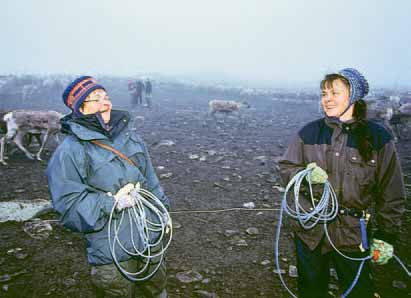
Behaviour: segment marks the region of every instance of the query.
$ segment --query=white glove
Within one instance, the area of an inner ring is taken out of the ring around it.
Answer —
[[[116,210],[119,212],[126,208],[128,208],[133,207],[136,203],[134,199],[131,195],[123,195],[116,199]]]
[[[119,211],[123,210],[123,209],[132,207],[135,205],[135,201],[131,195],[130,194],[131,191],[134,190],[135,186],[131,183],[129,183],[121,188],[113,197],[116,203],[116,210]],[[108,195],[112,196],[112,194],[108,192]]]
[[[134,189],[134,185],[132,183],[128,183],[119,190],[114,196],[114,197],[116,201],[121,197],[125,195],[129,195],[132,190]]]

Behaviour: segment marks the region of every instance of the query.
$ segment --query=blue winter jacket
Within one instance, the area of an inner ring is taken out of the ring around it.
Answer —
[[[109,247],[107,231],[109,215],[114,205],[113,198],[107,195],[108,191],[114,194],[122,187],[127,184],[140,182],[144,188],[152,192],[169,208],[169,200],[165,195],[153,168],[146,146],[140,137],[128,127],[129,118],[127,112],[111,111],[118,120],[115,128],[117,133],[112,137],[98,131],[79,124],[70,117],[62,118],[62,125],[68,135],[55,151],[46,170],[53,207],[60,214],[60,219],[64,226],[74,231],[83,233],[85,238],[88,262],[93,265],[109,264],[113,262]],[[138,165],[138,168],[132,165],[115,154],[90,142],[92,140],[98,140],[113,147],[124,154]],[[119,232],[120,241],[125,242],[126,249],[132,249],[130,238],[130,224],[124,224]],[[116,246],[116,252],[119,261],[124,261],[130,258],[122,249]]]

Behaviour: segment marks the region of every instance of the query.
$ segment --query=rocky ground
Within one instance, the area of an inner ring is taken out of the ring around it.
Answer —
[[[251,202],[258,208],[277,209],[279,205],[282,190],[278,175],[276,161],[286,148],[289,138],[305,123],[319,116],[316,103],[297,103],[260,99],[250,100],[252,107],[239,118],[232,116],[216,119],[206,118],[207,102],[210,98],[206,96],[194,98],[183,91],[177,94],[163,94],[155,97],[155,107],[151,110],[144,108],[133,110],[134,126],[148,144],[153,161],[166,192],[171,199],[173,211],[196,210],[217,210],[242,206]],[[172,215],[174,222],[174,238],[167,254],[169,297],[290,297],[282,288],[274,270],[274,237],[278,212],[247,209],[238,211],[203,213],[176,213]],[[92,288],[81,235],[75,234],[55,222],[56,214],[51,212],[40,217],[42,221],[10,222],[0,223],[0,297],[93,297]],[[42,162],[28,160],[18,151],[8,159],[9,166],[0,166],[0,201],[49,199],[47,184],[44,172],[53,149],[52,145]],[[411,281],[395,262],[376,269],[376,284],[382,297],[411,297]],[[409,198],[400,239],[394,249],[410,269],[411,223],[410,216],[411,206]],[[288,285],[295,291],[295,277],[290,277],[289,270],[295,264],[290,233],[285,226],[281,241],[282,265]],[[409,195],[411,188],[411,143],[403,141],[398,144]],[[331,291],[336,296],[338,283],[332,279]],[[34,225],[43,222],[43,226]]]

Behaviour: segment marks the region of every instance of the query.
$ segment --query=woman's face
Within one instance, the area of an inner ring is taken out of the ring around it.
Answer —
[[[348,87],[344,84],[342,80],[338,79],[333,81],[331,86],[326,84],[325,85],[323,90],[322,88],[321,104],[324,111],[328,117],[338,117],[342,116],[342,114],[347,108],[349,104],[350,91]],[[348,115],[350,111],[347,111]]]
[[[81,112],[86,115],[90,114],[94,114],[100,112],[102,116],[104,123],[108,123],[110,121],[112,106],[112,104],[108,95],[105,91],[101,89],[97,89],[90,93],[83,103],[80,109]]]

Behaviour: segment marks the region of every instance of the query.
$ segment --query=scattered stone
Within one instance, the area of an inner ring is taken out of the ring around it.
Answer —
[[[27,253],[19,252],[15,254],[15,257],[20,260],[22,260],[28,257],[28,254]]]
[[[159,142],[154,145],[153,148],[157,149],[158,148],[162,146],[171,147],[169,146],[174,146],[176,145],[175,142],[174,142],[170,140],[163,140]]]
[[[225,230],[224,234],[226,235],[224,236],[230,237],[235,235],[239,233],[239,231],[237,230]]]
[[[177,222],[173,222],[173,228],[175,229],[179,229],[183,226],[181,224]]]
[[[197,297],[204,298],[218,298],[218,295],[215,293],[211,292],[211,293],[204,290],[196,290],[195,293],[199,296]]]
[[[241,239],[239,239],[236,244],[238,246],[245,247],[249,246],[248,245],[246,241],[247,240]]]
[[[11,281],[11,276],[9,274],[5,274],[5,275],[0,276],[0,283],[9,281],[10,279]]]
[[[167,179],[171,178],[173,174],[172,172],[167,172],[169,173],[160,174],[160,179]]]
[[[255,203],[253,202],[246,202],[248,203],[244,203],[243,206],[244,207],[250,209],[254,209],[255,207]]]
[[[12,279],[13,278],[23,274],[26,274],[28,271],[24,269],[24,270],[16,272],[16,273],[9,274],[5,274],[1,276],[0,277],[0,283],[6,282]]]
[[[207,150],[206,152],[209,156],[213,156],[217,154],[217,151],[213,150]]]
[[[286,192],[285,191],[285,188],[278,186],[273,186],[272,188],[277,190],[282,193]]]
[[[48,222],[42,221],[39,219],[34,219],[33,221],[27,222],[24,224],[23,228],[24,232],[28,234],[31,238],[43,240],[49,237],[50,234],[53,229],[51,225]]]
[[[18,189],[14,190],[14,193],[23,193],[27,190],[23,189]]]
[[[298,277],[298,274],[297,267],[293,265],[289,265],[289,276],[294,278]]]
[[[403,289],[407,288],[407,286],[403,281],[395,280],[392,283],[392,285],[394,288]]]
[[[258,229],[254,227],[251,227],[247,229],[246,232],[247,234],[252,235],[257,235],[259,234],[259,230]]]
[[[158,170],[160,171],[165,169],[165,167],[163,166],[158,166],[157,169]]]
[[[75,285],[76,284],[76,280],[72,278],[69,278],[65,279],[62,283],[67,287],[71,287]]]
[[[218,157],[214,160],[214,164],[215,163],[219,162],[224,159],[224,156],[220,156]]]
[[[255,160],[259,161],[260,166],[261,165],[265,165],[267,161],[268,160],[266,156],[257,156],[252,159]]]
[[[176,278],[181,282],[184,283],[191,283],[200,281],[203,279],[201,274],[193,270],[191,270],[184,272],[180,272],[176,274]]]
[[[216,182],[214,182],[213,186],[218,187],[224,189],[226,188],[222,185]]]
[[[263,260],[261,263],[261,265],[266,266],[270,264],[271,262],[272,261],[265,259],[267,260]]]
[[[283,258],[280,259],[284,262],[288,262],[288,259],[283,257]]]
[[[3,288],[3,291],[7,292],[9,288],[9,285],[5,284],[7,285],[3,285],[2,290]]]
[[[207,278],[203,280],[202,281],[203,284],[207,284],[210,283],[210,279],[208,278]]]
[[[199,159],[199,155],[197,154],[189,154],[189,159],[191,160],[195,160]]]
[[[280,268],[280,273],[283,274],[285,274],[285,270],[281,269]],[[277,274],[279,274],[279,271],[276,269],[274,269],[273,272]]]
[[[23,250],[22,248],[17,247],[17,248],[11,249],[10,248],[7,252],[8,255],[15,254]]]
[[[227,182],[231,181],[230,180],[230,177],[226,176],[222,178],[224,179],[223,180]]]
[[[206,156],[202,156],[199,158],[200,159],[198,160],[203,162],[207,160]]]

